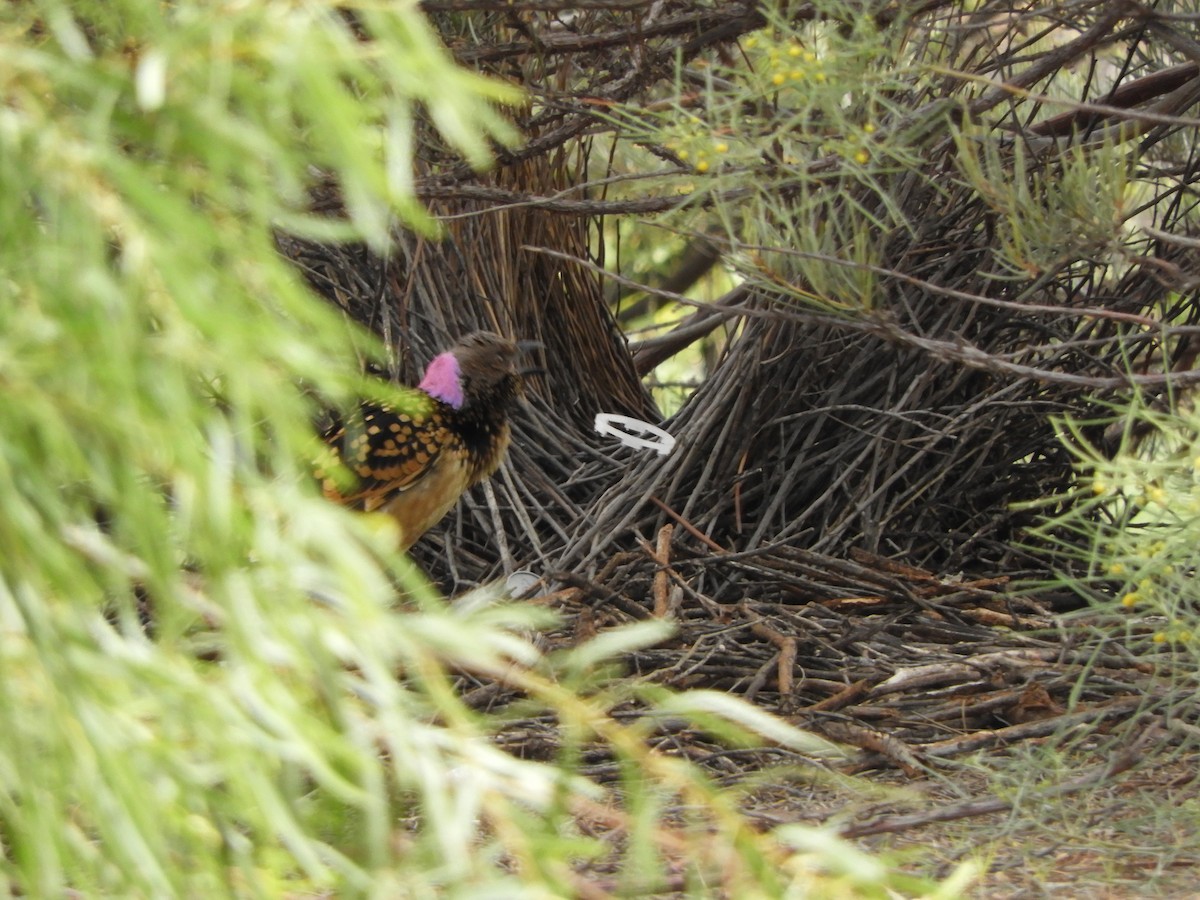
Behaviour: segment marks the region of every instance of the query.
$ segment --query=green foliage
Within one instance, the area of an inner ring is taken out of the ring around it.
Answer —
[[[1122,129],[1103,131],[1063,151],[1050,138],[1015,139],[997,124],[1018,111],[1032,125],[1068,108],[1082,88],[1083,78],[1061,73],[1038,86],[1046,95],[1013,89],[1013,102],[992,107],[974,119],[967,112],[969,100],[998,83],[977,58],[983,48],[935,21],[878,23],[862,2],[820,0],[798,17],[788,8],[764,11],[768,26],[742,39],[734,52],[680,66],[671,96],[650,108],[630,107],[613,114],[622,139],[647,155],[639,164],[632,150],[620,162],[645,171],[649,154],[676,164],[674,190],[688,198],[667,221],[681,233],[722,233],[735,274],[766,291],[833,314],[870,313],[879,302],[879,277],[891,234],[932,225],[925,217],[933,198],[965,184],[996,213],[998,267],[988,277],[1035,279],[1065,262],[1119,262],[1129,216],[1152,192],[1132,174],[1137,151]],[[1038,34],[1021,44],[1026,53],[1047,52],[1078,33],[1071,25],[1032,13],[1021,17]],[[947,160],[952,170],[930,170],[930,159]],[[661,254],[661,240],[648,249]]]
[[[912,63],[896,28],[885,31],[850,3],[816,3],[817,14],[798,23],[789,22],[783,12],[767,11],[769,26],[742,41],[737,54],[713,61],[700,61],[679,75],[675,103],[659,114],[627,109],[620,119],[625,136],[634,142],[661,144],[660,155],[672,157],[691,174],[680,174],[679,190],[692,196],[676,218],[681,228],[696,228],[697,209],[705,204],[730,243],[729,258],[739,276],[808,304],[836,312],[872,308],[875,278],[869,267],[879,262],[880,236],[907,223],[882,184],[887,176],[918,167],[923,154],[919,130],[886,134],[880,123],[904,118],[900,101],[910,96]]]
[[[486,163],[489,141],[514,138],[497,106],[514,92],[456,68],[410,4],[39,1],[6,3],[0,17],[0,317],[0,675],[0,886],[22,896],[276,896],[331,892],[340,896],[575,895],[578,868],[612,851],[578,824],[590,815],[623,837],[621,883],[654,890],[677,870],[699,894],[713,884],[733,896],[780,895],[798,883],[795,866],[810,856],[775,835],[753,833],[731,802],[686,763],[646,749],[645,724],[621,725],[610,713],[632,695],[609,684],[593,667],[662,633],[611,634],[564,660],[543,661],[523,632],[546,623],[542,613],[502,604],[442,605],[395,554],[388,530],[321,500],[312,481],[314,398],[341,402],[365,390],[353,357],[372,345],[311,296],[272,245],[276,230],[385,247],[393,220],[432,229],[410,192],[416,121],[427,118],[448,146],[474,164]],[[560,721],[564,746],[559,766],[515,759],[487,738],[505,722],[470,709],[454,691],[452,668],[510,684]],[[736,734],[807,746],[799,731],[702,696],[670,710]],[[620,793],[606,792],[577,774],[583,745],[600,741],[626,773]],[[310,196],[333,185],[346,205],[336,220],[309,211]],[[882,896],[892,876],[879,867],[857,878],[853,891]],[[396,583],[404,585],[409,608],[396,610]]]
[[[1169,648],[1188,663],[1183,671],[1192,672],[1200,658],[1200,607],[1195,598],[1194,581],[1200,558],[1200,415],[1189,401],[1174,401],[1165,408],[1136,395],[1126,407],[1116,407],[1113,419],[1089,424],[1066,419],[1062,424],[1063,440],[1076,456],[1079,469],[1078,496],[1067,512],[1050,518],[1037,534],[1059,545],[1064,553],[1082,563],[1084,569],[1064,582],[1091,600],[1094,608],[1108,612],[1117,623],[1124,623],[1128,645],[1150,653],[1157,647]],[[1086,437],[1102,424],[1119,429],[1124,438],[1117,452],[1107,454]],[[1143,440],[1130,437],[1147,433]]]
[[[957,163],[962,176],[996,214],[996,258],[1008,277],[1030,279],[1072,264],[1081,269],[1098,261],[1117,261],[1125,235],[1124,223],[1129,214],[1131,153],[1105,142],[1060,151],[1051,143],[1037,157],[1021,141],[1002,145],[979,128],[970,126],[955,134],[958,145]]]
[[[340,4],[89,3],[46,3],[8,3],[3,14],[0,122],[0,310],[0,412],[6,425],[0,444],[0,660],[5,680],[0,747],[3,878],[8,890],[51,897],[70,887],[86,895],[263,894],[323,883],[364,889],[394,862],[393,822],[422,765],[444,772],[470,742],[412,718],[425,704],[393,674],[431,654],[388,608],[395,594],[386,537],[314,496],[310,391],[337,400],[361,389],[351,350],[365,341],[304,289],[296,272],[274,252],[273,228],[386,243],[394,214],[424,225],[411,194],[411,139],[418,103],[462,154],[482,163],[487,139],[513,137],[493,103],[512,94],[455,68],[420,15],[359,9],[355,31]],[[335,223],[308,212],[309,192],[327,174],[346,198],[347,218]],[[530,777],[501,754],[482,752],[478,771],[501,784]],[[503,632],[481,626],[474,651],[486,659]],[[464,636],[461,626],[431,612],[424,627]],[[429,846],[452,840],[432,813]],[[152,635],[139,621],[149,607]]]

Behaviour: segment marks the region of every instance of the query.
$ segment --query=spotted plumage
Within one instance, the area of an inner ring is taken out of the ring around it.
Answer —
[[[402,549],[407,549],[454,506],[463,491],[490,476],[501,464],[510,440],[509,413],[521,395],[523,370],[519,365],[521,354],[537,345],[529,342],[516,343],[488,332],[474,332],[431,361],[419,386],[403,409],[363,402],[353,414],[324,432],[329,458],[322,462],[318,475],[327,498],[368,511],[382,510],[392,515],[400,526]],[[338,462],[349,476],[339,477]]]

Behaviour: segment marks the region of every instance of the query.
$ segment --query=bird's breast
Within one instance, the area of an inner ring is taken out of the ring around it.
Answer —
[[[400,550],[406,550],[429,529],[439,522],[456,504],[461,494],[471,484],[471,470],[466,452],[460,447],[444,446],[434,463],[408,488],[393,495],[383,506],[383,510],[393,517],[399,526],[401,534]]]

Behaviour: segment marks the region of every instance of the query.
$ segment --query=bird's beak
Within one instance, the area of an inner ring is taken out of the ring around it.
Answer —
[[[536,350],[544,350],[545,346],[542,342],[534,340],[524,340],[516,342],[516,346],[519,356],[524,356]],[[521,368],[518,373],[523,376],[532,375],[545,375],[545,369],[537,365]]]

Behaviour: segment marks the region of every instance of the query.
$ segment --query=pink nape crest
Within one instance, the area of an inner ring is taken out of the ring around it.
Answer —
[[[452,352],[444,352],[435,357],[428,366],[419,387],[434,398],[456,409],[462,408],[464,400],[459,364]]]

